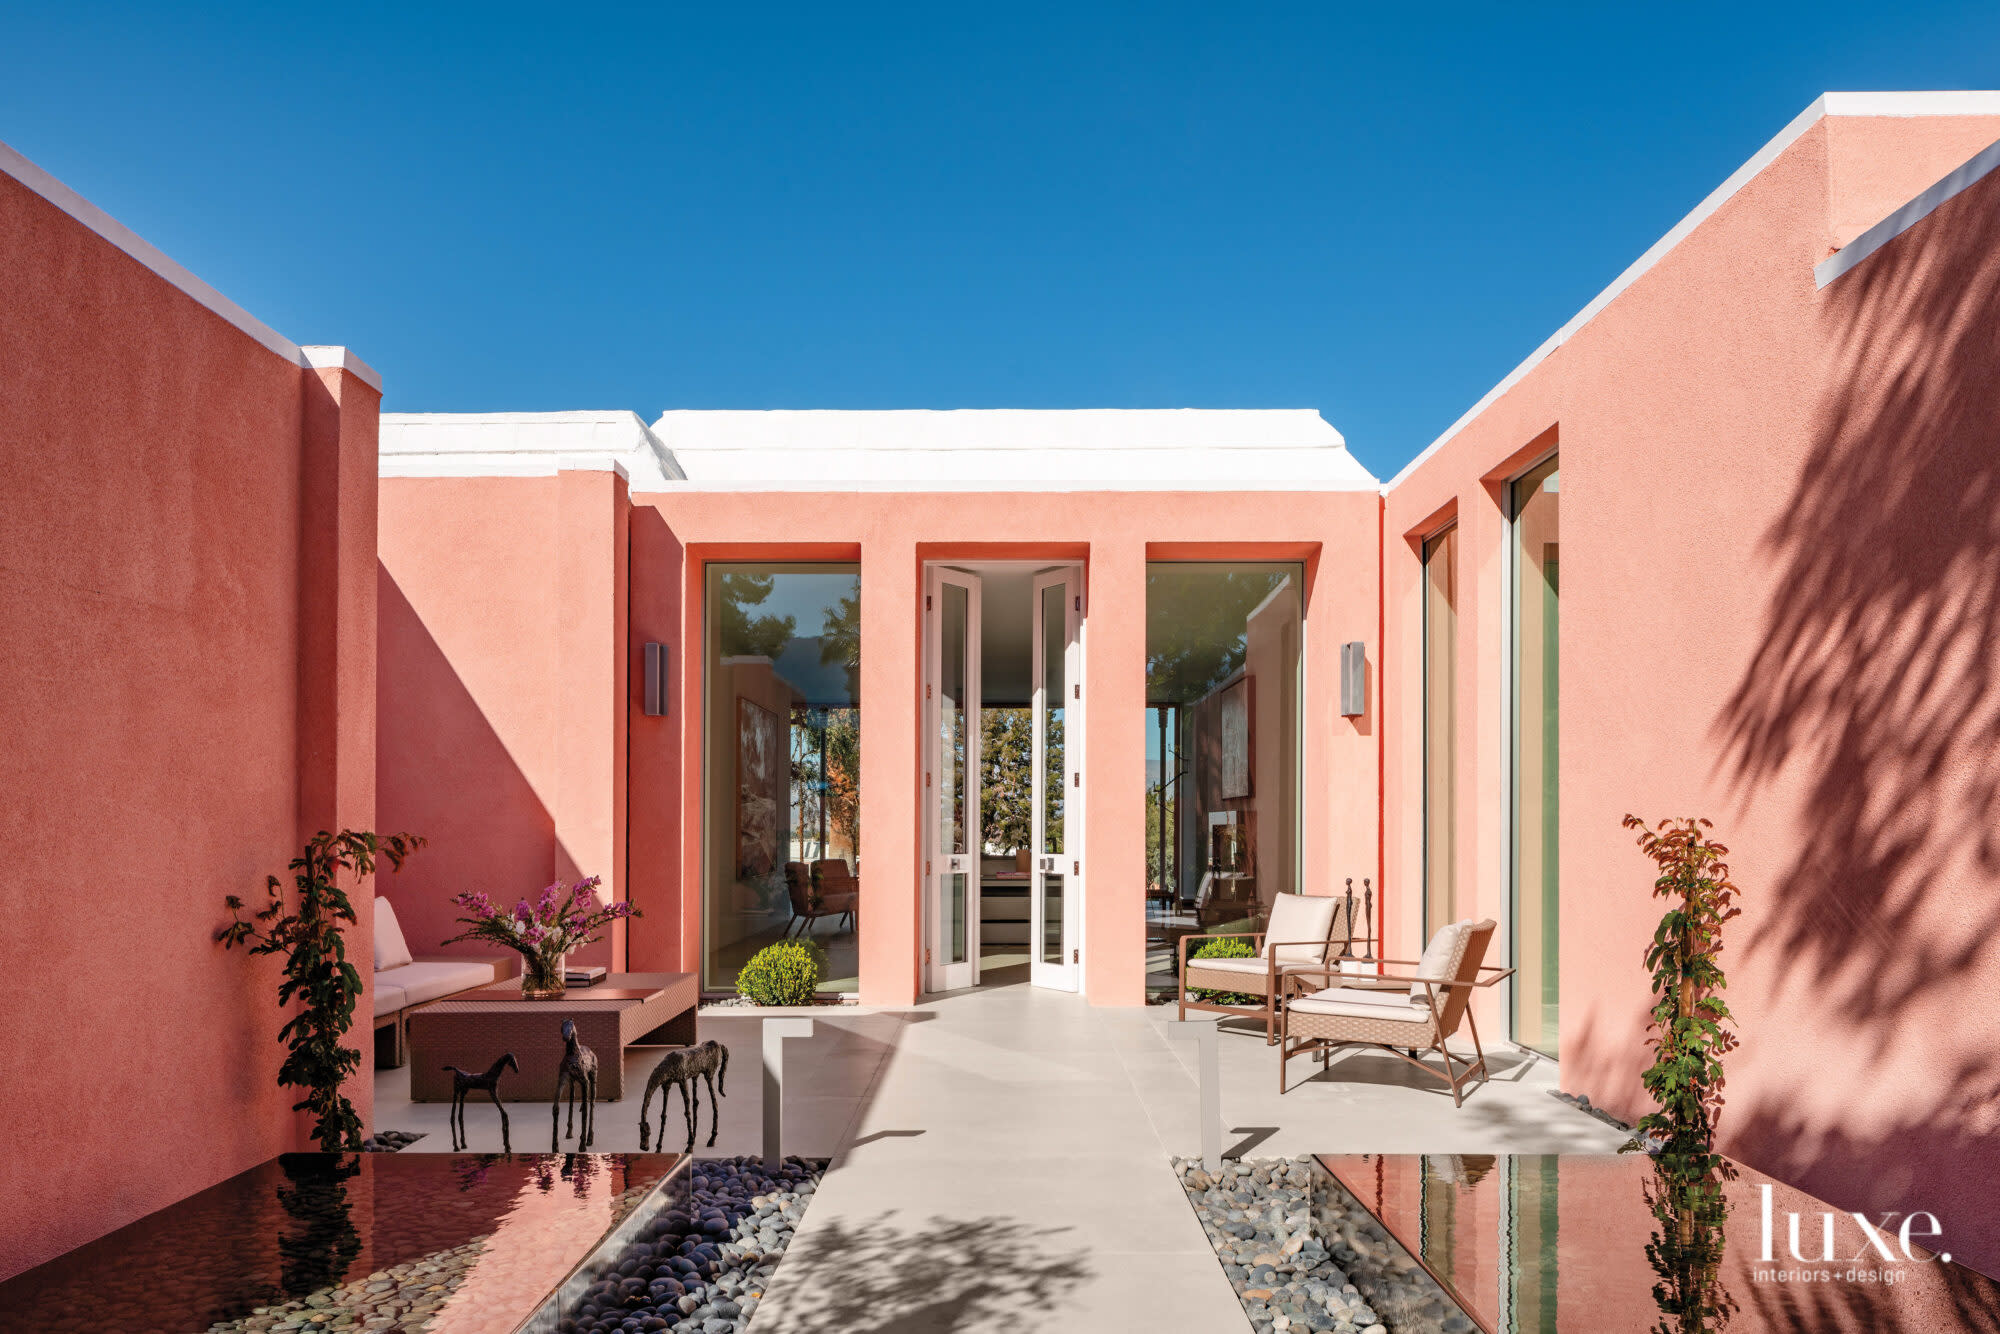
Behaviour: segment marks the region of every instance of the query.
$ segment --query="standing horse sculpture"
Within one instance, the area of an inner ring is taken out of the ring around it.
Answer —
[[[594,1107],[596,1096],[598,1065],[596,1054],[578,1040],[573,1020],[564,1019],[561,1030],[566,1049],[558,1067],[555,1098],[552,1108],[552,1152],[560,1152],[560,1140],[575,1134],[576,1095],[581,1092],[584,1098],[583,1133],[577,1148],[588,1149],[594,1142]],[[570,1123],[561,1137],[554,1132],[561,1119],[562,1105],[566,1088],[569,1096]]]
[[[680,1048],[668,1053],[651,1072],[642,1101],[639,1126],[642,1151],[648,1147],[648,1107],[655,1090],[661,1090],[660,1143],[664,1150],[667,1108],[663,1085],[670,1080],[681,1093],[687,1127],[687,1152],[692,1152],[698,1126],[698,1076],[708,1081],[711,1105],[711,1134],[706,1146],[714,1147],[719,1119],[718,1088],[726,1097],[726,1071],[729,1050],[717,1041],[709,1040],[696,1046]],[[691,1101],[690,1085],[694,1088]]]
[[[518,1072],[519,1068],[513,1053],[503,1054],[485,1073],[469,1072],[451,1065],[442,1067],[453,1074],[452,1108],[449,1119],[452,1136],[452,1146],[455,1151],[467,1148],[464,1114],[466,1095],[472,1091],[486,1091],[502,1116],[503,1148],[511,1153],[510,1130],[507,1114],[497,1092],[498,1080],[503,1072],[510,1069]]]

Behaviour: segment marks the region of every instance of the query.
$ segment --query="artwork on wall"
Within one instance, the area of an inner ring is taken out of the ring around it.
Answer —
[[[737,698],[737,878],[757,883],[771,878],[779,868],[781,819],[786,798],[787,759],[784,722],[778,714],[741,695]]]
[[[1225,798],[1247,798],[1252,796],[1253,750],[1253,677],[1247,675],[1223,690],[1219,699],[1220,760],[1219,773],[1221,796]]]

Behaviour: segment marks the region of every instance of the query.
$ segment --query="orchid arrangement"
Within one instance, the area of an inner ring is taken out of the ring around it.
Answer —
[[[561,879],[545,887],[534,900],[523,898],[510,910],[500,909],[484,891],[457,894],[453,901],[468,914],[456,919],[468,928],[444,943],[479,940],[518,951],[526,961],[523,991],[562,990],[561,959],[568,952],[596,941],[604,928],[614,922],[642,915],[627,902],[604,903],[598,893],[601,877],[594,876],[566,885]]]

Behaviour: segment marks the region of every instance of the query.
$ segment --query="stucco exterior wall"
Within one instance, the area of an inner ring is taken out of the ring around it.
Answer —
[[[1641,956],[1661,910],[1622,816],[1701,815],[1714,819],[1744,894],[1724,960],[1743,1045],[1730,1059],[1723,1148],[1842,1207],[1936,1211],[1955,1253],[1992,1273],[2000,1264],[1985,1188],[2000,1172],[1992,1130],[2000,1085],[2000,950],[1991,926],[1997,879],[1982,831],[1994,782],[1992,490],[1999,386],[1993,353],[2000,181],[1989,177],[1822,291],[1813,264],[2000,136],[1994,117],[1829,118],[1808,130],[1647,272],[1388,492],[1384,606],[1394,686],[1384,774],[1388,862],[1404,949],[1417,945],[1421,856],[1421,540],[1451,516],[1459,523],[1460,894],[1507,926],[1503,483],[1553,446],[1562,452],[1563,562],[1561,661],[1562,1083],[1628,1120],[1643,1113],[1647,984]]]
[[[374,518],[377,391],[349,369],[313,370],[262,342],[3,170],[0,174],[0,613],[10,630],[0,641],[0,781],[11,832],[0,902],[0,1012],[8,1015],[0,1109],[16,1164],[0,1197],[0,1277],[31,1266],[303,1142],[295,1092],[278,1088],[279,962],[225,951],[214,941],[229,893],[255,904],[313,829],[373,823]],[[363,1072],[349,1091],[367,1118],[373,1084]],[[365,959],[373,906],[363,901],[357,939]]]

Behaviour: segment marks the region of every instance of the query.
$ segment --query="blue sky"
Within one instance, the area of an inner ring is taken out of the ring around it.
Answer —
[[[347,343],[384,373],[391,410],[725,407],[1317,407],[1378,475],[1393,473],[1823,89],[1986,87],[2000,82],[2000,6],[1868,5],[1410,9],[1336,6],[670,6],[610,18],[583,5],[122,9],[76,4],[1,7],[0,136],[296,341]]]

